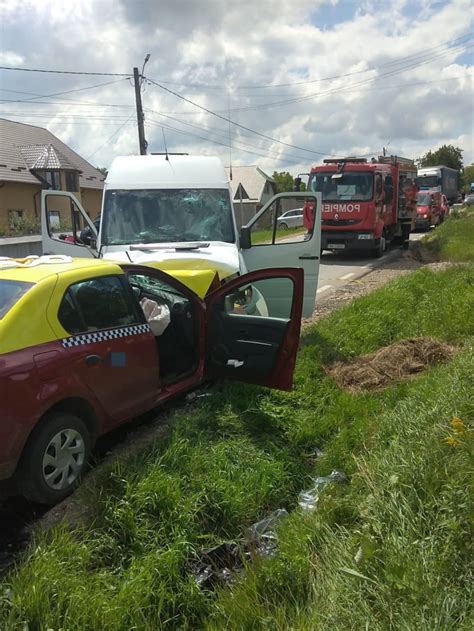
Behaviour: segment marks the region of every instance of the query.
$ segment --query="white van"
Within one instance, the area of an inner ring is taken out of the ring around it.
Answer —
[[[214,157],[177,155],[118,156],[112,163],[105,182],[100,224],[98,234],[93,222],[72,193],[48,190],[42,191],[42,237],[44,254],[65,254],[78,257],[96,256],[128,263],[151,264],[172,274],[174,270],[214,270],[221,284],[240,274],[264,268],[301,267],[305,273],[303,316],[310,316],[314,309],[319,269],[321,197],[319,193],[285,193],[274,196],[237,234],[230,183],[220,160]],[[284,230],[278,226],[277,219],[286,208],[282,206],[286,197],[302,206],[305,200],[315,203],[315,226],[309,235],[303,228]],[[275,284],[263,294],[271,316],[286,312],[289,298],[283,286],[279,288]],[[81,231],[88,226],[93,236],[92,242],[87,245],[80,238]]]

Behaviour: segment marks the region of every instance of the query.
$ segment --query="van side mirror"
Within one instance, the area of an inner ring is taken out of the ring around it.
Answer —
[[[240,233],[240,245],[241,249],[250,249],[251,247],[251,242],[250,227],[244,226],[242,226]]]
[[[299,176],[294,178],[294,185],[293,192],[300,192],[301,182],[301,176],[300,178]]]

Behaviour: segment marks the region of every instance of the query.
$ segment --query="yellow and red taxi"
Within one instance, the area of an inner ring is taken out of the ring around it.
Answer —
[[[83,473],[96,438],[122,423],[199,384],[203,379],[225,377],[282,389],[291,388],[299,336],[303,295],[303,273],[301,269],[284,268],[252,272],[234,279],[204,296],[210,285],[210,276],[183,272],[171,275],[148,266],[120,264],[101,259],[76,259],[50,256],[24,260],[0,259],[0,479],[15,477],[23,495],[39,503],[52,504],[67,496]],[[287,304],[287,317],[282,317],[281,306],[277,317],[263,316],[255,304],[257,298],[268,293],[281,293],[282,283],[293,297]]]

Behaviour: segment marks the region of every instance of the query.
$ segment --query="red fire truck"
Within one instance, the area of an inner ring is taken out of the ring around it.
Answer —
[[[322,196],[321,250],[367,250],[375,257],[381,256],[389,242],[397,241],[407,249],[410,235],[417,215],[417,187],[415,180],[417,173],[414,161],[394,156],[381,156],[377,159],[352,158],[324,160],[324,165],[313,167],[309,177],[308,190],[320,192]],[[304,211],[304,224],[307,229],[312,228],[313,216],[312,204],[306,204]]]

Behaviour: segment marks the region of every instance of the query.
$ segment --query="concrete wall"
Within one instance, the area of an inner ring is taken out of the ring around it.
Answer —
[[[0,257],[22,258],[29,255],[42,255],[42,243],[41,236],[25,236],[27,237],[4,238],[0,238]]]

